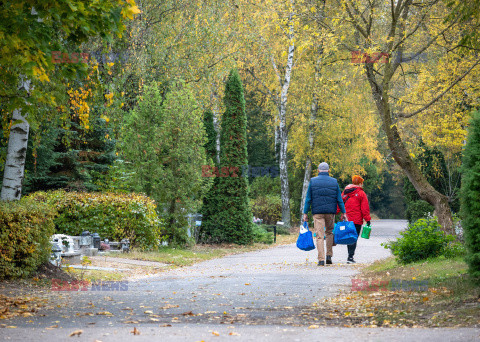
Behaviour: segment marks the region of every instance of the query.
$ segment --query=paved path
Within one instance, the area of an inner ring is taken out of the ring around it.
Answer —
[[[59,293],[60,308],[43,312],[44,316],[15,319],[7,323],[19,327],[15,329],[0,329],[0,337],[10,340],[23,341],[28,339],[44,341],[63,340],[98,341],[202,341],[291,341],[322,340],[327,337],[331,340],[342,341],[352,339],[370,341],[473,341],[479,339],[479,331],[474,329],[389,329],[343,328],[329,327],[311,330],[299,317],[298,313],[300,309],[351,286],[351,280],[363,264],[389,256],[389,251],[380,246],[381,242],[394,238],[406,225],[404,221],[384,220],[373,222],[372,237],[368,240],[360,239],[356,257],[359,265],[349,265],[345,263],[347,255],[346,246],[338,246],[334,248],[333,266],[323,267],[316,266],[316,251],[303,252],[290,245],[207,261],[193,266],[166,271],[161,275],[123,284],[122,289],[128,284],[128,291],[91,291],[71,293]],[[84,330],[80,338],[68,338],[69,333],[78,329]],[[134,336],[131,332],[135,326],[141,335]],[[58,328],[46,329],[57,324]]]

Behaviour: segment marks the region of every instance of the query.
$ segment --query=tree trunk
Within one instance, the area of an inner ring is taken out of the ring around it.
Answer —
[[[434,189],[421,172],[420,168],[415,164],[403,142],[399,133],[396,123],[393,122],[389,100],[388,89],[389,85],[386,81],[380,86],[375,78],[372,64],[365,64],[367,78],[371,87],[372,93],[377,109],[382,121],[383,129],[386,134],[389,148],[392,152],[392,155],[397,164],[401,167],[415,188],[421,198],[435,207],[435,214],[438,218],[438,221],[443,228],[444,232],[455,235],[451,211],[448,202],[448,198]]]
[[[291,218],[290,218],[289,195],[289,186],[287,164],[287,153],[288,137],[287,128],[284,122],[280,121],[280,135],[279,133],[280,141],[280,151],[279,155],[280,159],[279,166],[280,170],[281,190],[282,212],[282,220],[284,223],[285,227],[290,227]]]
[[[304,205],[308,188],[309,183],[311,179],[312,168],[311,155],[314,149],[314,134],[318,108],[318,97],[316,88],[318,80],[320,73],[320,69],[321,57],[323,53],[323,48],[321,45],[319,48],[319,57],[315,63],[314,88],[312,96],[312,102],[310,116],[310,120],[308,128],[309,149],[307,153],[305,169],[303,186],[302,191],[302,196],[300,206],[300,220],[302,220]]]
[[[218,95],[216,85],[214,82],[213,87],[212,95],[213,101],[213,118],[214,128],[216,132],[216,157],[217,165],[220,165],[220,135],[219,118],[218,99]]]
[[[279,162],[281,185],[282,213],[282,220],[285,226],[289,228],[291,224],[289,201],[289,188],[287,164],[288,129],[286,123],[286,117],[288,93],[290,84],[294,58],[294,52],[295,48],[294,43],[293,13],[291,13],[289,17],[289,32],[290,44],[288,48],[287,61],[280,97],[280,102],[278,107],[279,113],[279,128],[278,126],[279,134],[279,142],[280,146],[279,157]]]
[[[300,217],[302,217],[303,213],[304,206],[309,183],[311,178],[312,169],[312,165],[310,153],[312,153],[314,146],[314,133],[316,117],[317,112],[318,108],[318,101],[316,93],[314,92],[312,100],[311,113],[310,121],[309,126],[309,138],[308,136],[309,142],[309,148],[306,160],[303,185],[302,192],[302,196],[300,206]]]
[[[29,132],[29,125],[26,119],[21,114],[20,108],[13,111],[12,123],[14,123],[11,128],[9,138],[6,160],[5,164],[3,182],[0,197],[1,201],[7,201],[18,200],[21,198],[22,188],[22,184],[24,177],[24,171],[27,148]]]
[[[304,178],[302,190],[302,194],[300,206],[300,222],[302,219],[304,206],[305,204],[306,195],[311,177],[311,160],[310,156],[307,156],[306,159],[305,169],[304,174]]]

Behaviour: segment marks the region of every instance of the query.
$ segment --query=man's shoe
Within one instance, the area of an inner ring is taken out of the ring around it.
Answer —
[[[356,263],[353,258],[354,257],[348,257],[347,262],[349,264]]]
[[[327,266],[328,264],[332,264],[331,256],[328,256],[327,254],[326,261]]]
[[[318,266],[324,266],[325,265],[324,261],[319,261],[318,264]]]

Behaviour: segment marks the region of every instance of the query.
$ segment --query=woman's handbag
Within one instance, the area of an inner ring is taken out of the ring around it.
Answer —
[[[340,221],[335,224],[334,231],[334,242],[337,244],[343,244],[347,245],[352,244],[356,242],[358,238],[358,235],[354,223],[350,221]]]
[[[308,230],[308,224],[305,220],[302,227],[300,227],[300,233],[298,237],[297,242],[296,244],[298,248],[305,251],[309,251],[315,249],[315,245],[314,245],[312,232]]]

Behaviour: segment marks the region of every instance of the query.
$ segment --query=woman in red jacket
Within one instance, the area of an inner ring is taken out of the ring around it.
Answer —
[[[369,226],[371,220],[368,199],[363,189],[363,178],[355,174],[352,178],[352,183],[346,187],[342,194],[342,198],[345,204],[346,212],[349,221],[353,221],[355,225],[357,233],[360,237],[360,233],[364,219]],[[347,263],[355,263],[353,258],[356,250],[356,243],[347,246],[348,250],[348,256]]]

